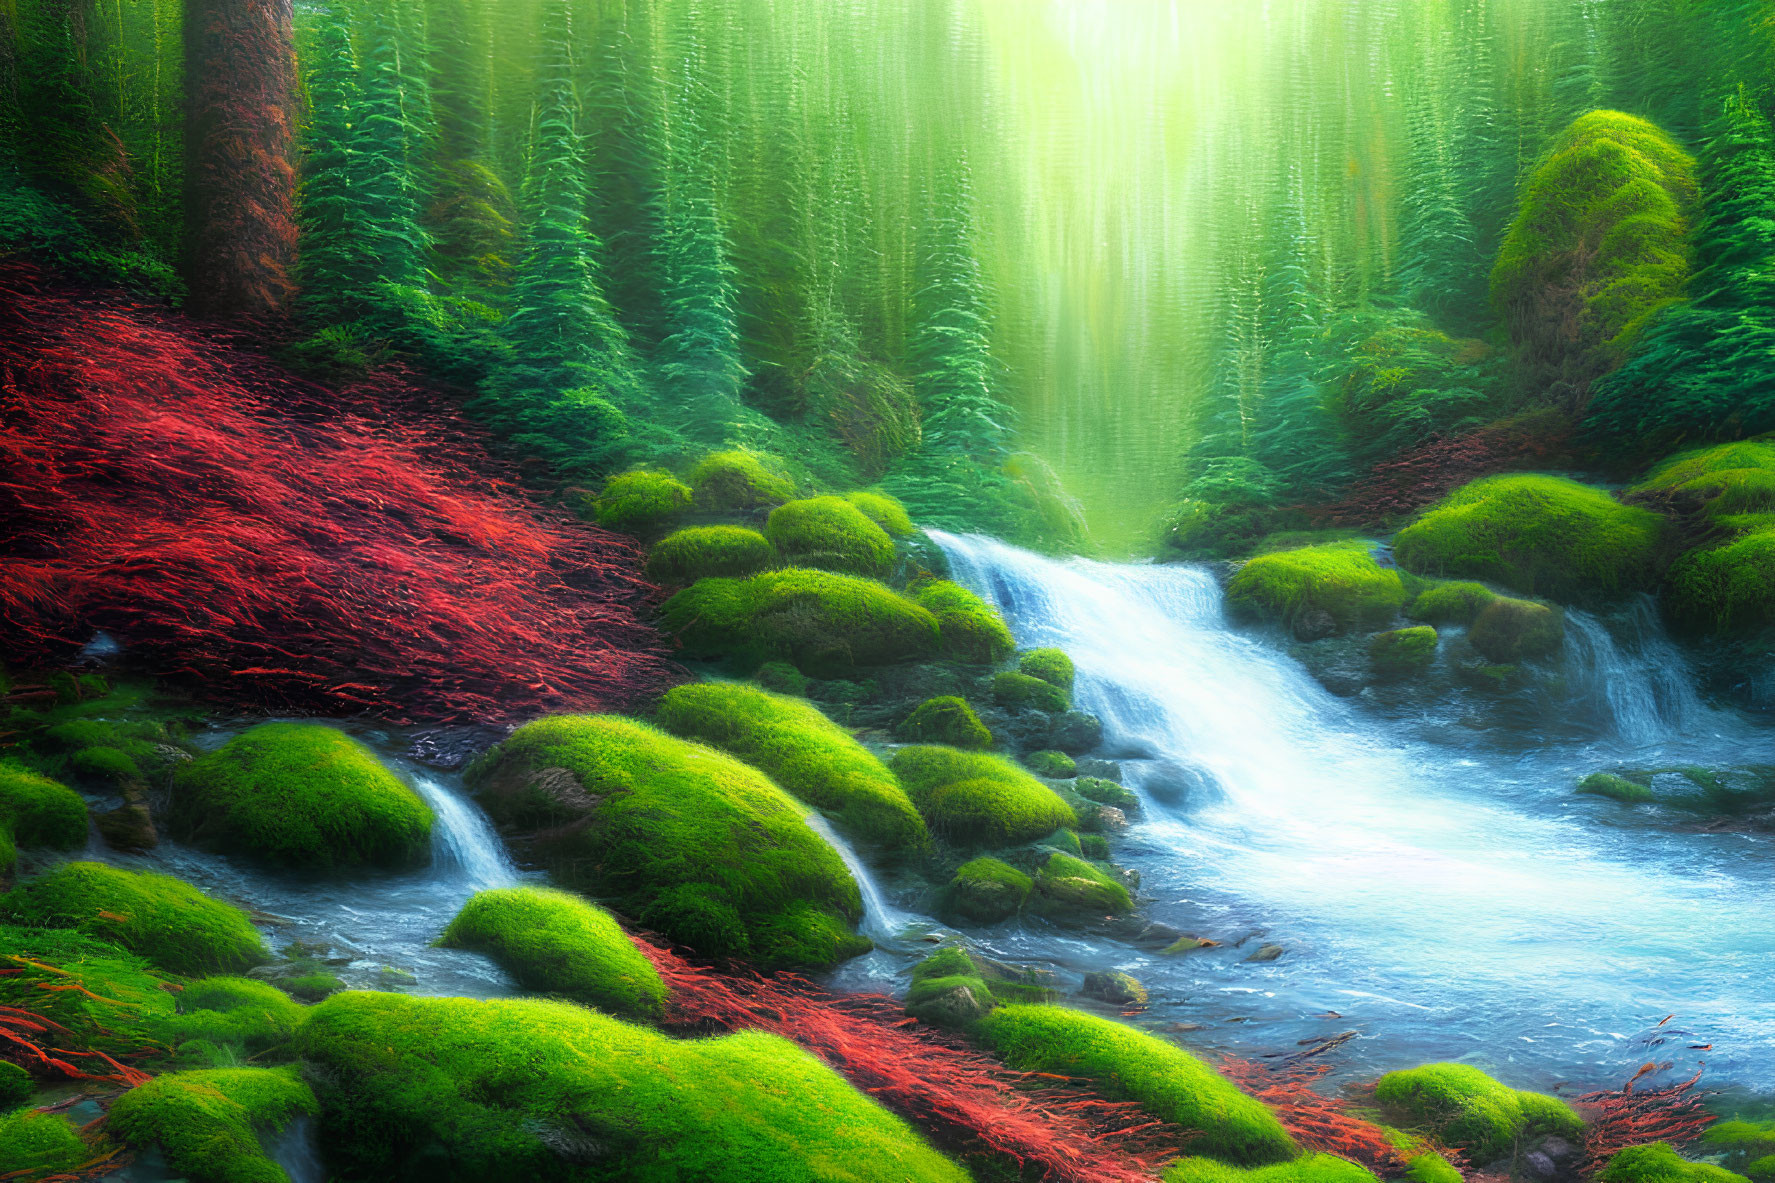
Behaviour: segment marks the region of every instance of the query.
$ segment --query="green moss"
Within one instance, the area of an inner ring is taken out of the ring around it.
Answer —
[[[175,1001],[167,977],[141,958],[117,946],[71,930],[0,926],[0,965],[12,972],[0,978],[0,1005],[29,1009],[69,1030],[74,1046],[117,1054],[138,1052],[146,1042],[167,1042],[166,1026],[174,1017]]]
[[[598,524],[606,528],[644,537],[660,532],[689,510],[692,499],[691,489],[667,473],[637,470],[609,476],[592,507],[593,515]]]
[[[466,780],[499,826],[524,838],[531,852],[565,885],[605,901],[640,924],[710,956],[741,956],[764,966],[829,966],[870,947],[848,927],[862,917],[859,892],[838,854],[806,825],[801,807],[762,773],[723,753],[616,716],[566,716],[544,719],[521,728],[467,769]]]
[[[1668,1143],[1659,1142],[1623,1149],[1617,1152],[1596,1176],[1600,1183],[1747,1183],[1744,1177],[1716,1165],[1693,1162],[1683,1159]]]
[[[1046,914],[1058,917],[1098,917],[1126,914],[1134,909],[1127,888],[1096,867],[1080,858],[1056,851],[1052,853],[1035,878],[1034,885],[1039,909]]]
[[[1633,804],[1654,800],[1654,795],[1649,786],[1612,773],[1599,772],[1586,775],[1578,784],[1577,792],[1607,797],[1623,803]]]
[[[335,975],[327,972],[313,972],[281,980],[281,986],[292,997],[308,1003],[318,1002],[345,988],[343,981]]]
[[[889,495],[872,491],[854,491],[846,494],[845,498],[891,536],[898,538],[911,537],[916,531],[915,526],[905,508],[899,500]]]
[[[1475,1164],[1485,1165],[1510,1155],[1520,1139],[1547,1134],[1576,1137],[1582,1133],[1583,1123],[1567,1104],[1555,1097],[1508,1088],[1476,1068],[1460,1063],[1438,1063],[1386,1074],[1377,1085],[1376,1098],[1391,1121],[1435,1136],[1441,1143],[1464,1151]]]
[[[88,811],[85,803],[78,794],[51,779],[12,765],[0,763],[0,822],[17,845],[65,850],[77,849],[86,843],[88,831]]]
[[[74,1124],[65,1115],[44,1113],[33,1109],[20,1109],[0,1118],[0,1175],[25,1179],[69,1171],[97,1157],[81,1138]]]
[[[1252,1168],[1241,1168],[1206,1157],[1186,1157],[1171,1165],[1163,1175],[1163,1183],[1376,1183],[1378,1177],[1360,1165],[1329,1154],[1312,1153],[1290,1161]],[[1443,1183],[1443,1180],[1425,1180],[1421,1183]],[[1457,1171],[1451,1183],[1458,1183],[1460,1177]]]
[[[1413,619],[1433,625],[1470,625],[1480,611],[1497,596],[1481,583],[1469,581],[1457,582],[1438,582],[1425,589],[1409,604],[1408,615]]]
[[[678,686],[663,697],[659,709],[660,724],[673,733],[726,751],[768,775],[776,784],[803,802],[835,814],[842,828],[857,838],[891,849],[921,848],[928,840],[927,829],[916,808],[884,763],[810,703],[734,683],[707,683]]]
[[[1744,1151],[1752,1155],[1760,1155],[1775,1152],[1775,1121],[1757,1122],[1742,1120],[1726,1120],[1712,1125],[1702,1135],[1701,1141],[1710,1145],[1726,1147]]]
[[[724,512],[757,509],[781,504],[796,496],[792,482],[780,472],[780,462],[767,454],[738,450],[710,453],[692,469],[689,478],[697,508],[706,512]]]
[[[1378,672],[1391,676],[1405,676],[1422,672],[1433,663],[1437,652],[1438,634],[1433,627],[1424,625],[1377,633],[1370,638],[1368,648],[1370,661]]]
[[[933,613],[939,623],[942,652],[956,660],[976,664],[994,664],[1009,657],[1015,649],[1014,638],[996,610],[970,591],[950,581],[938,580],[924,583],[916,589],[916,598],[921,605]]]
[[[817,1060],[782,1038],[751,1031],[710,1039],[675,1040],[572,1005],[536,1000],[436,999],[348,992],[320,1004],[297,1038],[300,1053],[322,1068],[323,1140],[333,1167],[342,1177],[410,1181],[505,1179],[695,1179],[718,1183],[812,1183],[835,1180],[890,1179],[907,1183],[965,1183],[966,1174],[927,1147],[910,1127],[869,1100]],[[562,1145],[596,1149],[596,1164],[573,1172],[561,1159]]]
[[[1749,1162],[1745,1168],[1744,1174],[1754,1180],[1764,1180],[1775,1178],[1775,1155],[1767,1155]]]
[[[1292,1159],[1297,1151],[1293,1141],[1268,1107],[1245,1095],[1200,1060],[1178,1046],[1130,1026],[1079,1011],[1053,1006],[1006,1006],[993,1011],[981,1024],[981,1037],[1014,1069],[1088,1078],[1107,1096],[1137,1101],[1155,1117],[1199,1133],[1187,1145],[1199,1153],[1239,1164],[1255,1165]]]
[[[1742,441],[1682,452],[1661,462],[1634,488],[1634,492],[1683,493],[1701,499],[1706,513],[1717,520],[1775,512],[1775,441]]]
[[[242,1067],[181,1072],[160,1076],[123,1094],[111,1107],[108,1128],[135,1146],[160,1145],[171,1168],[198,1183],[287,1183],[286,1173],[265,1154],[257,1132],[277,1129],[296,1117],[319,1113],[314,1093],[298,1077],[295,1068],[246,1068]]]
[[[995,924],[1016,914],[1026,903],[1034,886],[1031,877],[997,859],[982,857],[963,864],[955,873],[945,891],[944,910],[946,914],[974,924]]]
[[[1082,857],[1082,846],[1078,834],[1070,829],[1060,829],[1035,843],[1038,848],[1047,848]]]
[[[1546,604],[1500,596],[1490,601],[1477,615],[1468,633],[1468,640],[1477,651],[1491,662],[1508,665],[1553,653],[1564,644],[1564,615],[1561,609]]]
[[[1074,827],[1079,823],[1071,807],[1032,775],[999,756],[921,744],[901,749],[892,759],[891,766],[933,832],[955,843],[989,846],[1001,846],[1033,841],[1061,827]]]
[[[263,942],[245,912],[207,896],[179,880],[153,873],[133,873],[91,861],[66,863],[44,876],[25,882],[0,899],[0,914],[17,923],[70,927],[124,946],[172,972],[191,975],[238,972],[268,959]]]
[[[939,696],[924,701],[900,724],[899,732],[902,737],[915,742],[938,743],[969,750],[983,750],[992,747],[993,736],[968,702],[959,696]]]
[[[1075,759],[1066,753],[1053,750],[1041,750],[1025,756],[1025,762],[1036,775],[1051,779],[1069,779],[1076,776],[1077,768]]]
[[[1749,533],[1722,545],[1693,549],[1677,558],[1668,572],[1664,598],[1670,614],[1687,629],[1728,634],[1775,625],[1775,526]]]
[[[1056,648],[1041,648],[1027,651],[1020,657],[1019,668],[1022,673],[1045,681],[1063,690],[1071,692],[1075,677],[1074,663],[1064,651]]]
[[[1426,1152],[1412,1156],[1408,1162],[1405,1177],[1417,1183],[1463,1183],[1463,1174],[1438,1152]]]
[[[805,697],[811,680],[786,661],[767,662],[754,673],[754,680],[765,690],[797,697]]]
[[[143,773],[129,754],[118,748],[101,746],[82,749],[71,756],[69,762],[70,769],[76,776],[103,783],[111,783],[141,779]]]
[[[1128,788],[1107,779],[1091,777],[1078,777],[1071,786],[1072,790],[1089,801],[1114,807],[1127,811],[1138,809],[1140,804],[1138,795]]]
[[[1226,589],[1228,606],[1242,615],[1298,626],[1306,623],[1305,618],[1322,613],[1339,630],[1380,627],[1393,619],[1407,598],[1407,589],[1398,571],[1379,567],[1366,544],[1360,541],[1320,545],[1258,556],[1243,564]]]
[[[729,525],[682,528],[664,538],[651,549],[646,566],[647,578],[661,584],[684,586],[708,576],[737,577],[750,575],[768,568],[774,560],[774,549],[764,535],[752,529]]]
[[[1004,671],[994,676],[993,685],[994,696],[999,705],[1014,709],[1032,708],[1054,713],[1064,712],[1070,708],[1070,699],[1066,691],[1042,679],[1014,671]]]
[[[666,629],[676,635],[690,657],[729,656],[788,660],[804,673],[835,677],[861,666],[884,665],[928,656],[938,647],[938,622],[926,609],[877,582],[848,575],[794,568],[761,573],[748,579],[705,579],[668,599],[661,612]]]
[[[275,723],[258,726],[181,768],[175,776],[167,820],[172,831],[186,840],[227,851],[241,851],[280,866],[330,868],[365,864],[396,866],[415,863],[428,852],[433,815],[431,809],[366,747],[334,728],[303,723]]]
[[[36,1093],[36,1084],[29,1072],[11,1061],[0,1061],[0,1113],[10,1112],[28,1102]]]
[[[189,984],[177,997],[178,1014],[163,1025],[170,1041],[177,1044],[200,1039],[216,1045],[237,1047],[251,1053],[286,1043],[302,1020],[305,1009],[277,987],[253,979],[225,976],[205,978]]]
[[[788,502],[771,511],[765,529],[770,542],[786,561],[807,567],[885,579],[893,571],[896,556],[893,542],[886,532],[853,504],[840,497],[826,496]]]
[[[609,912],[571,893],[541,888],[523,887],[479,892],[470,900],[441,935],[440,944],[484,953],[509,972],[524,990],[561,995],[621,1017],[656,1019],[663,1014],[667,991],[656,970]]]
[[[1529,474],[1488,477],[1465,485],[1397,534],[1394,551],[1402,567],[1426,575],[1476,578],[1501,583],[1526,593],[1563,599],[1626,592],[1650,586],[1656,580],[1665,521],[1646,509],[1621,504],[1602,490],[1560,477]]]

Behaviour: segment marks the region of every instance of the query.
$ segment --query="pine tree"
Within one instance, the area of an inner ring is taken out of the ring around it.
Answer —
[[[354,193],[360,209],[357,231],[364,251],[375,261],[379,277],[385,284],[413,288],[425,286],[428,239],[420,224],[420,189],[416,175],[421,135],[409,116],[409,106],[418,103],[413,91],[423,84],[410,77],[401,60],[401,32],[394,13],[386,3],[374,3],[368,18],[360,74],[360,95],[352,127],[350,159]]]
[[[349,14],[342,4],[336,4],[321,19],[313,39],[315,66],[307,78],[310,114],[304,138],[303,181],[301,192],[299,270],[302,304],[309,316],[322,324],[354,320],[376,277],[377,261],[367,248],[361,225],[365,215],[356,185],[360,179],[354,160],[352,120],[359,107],[359,79]]]

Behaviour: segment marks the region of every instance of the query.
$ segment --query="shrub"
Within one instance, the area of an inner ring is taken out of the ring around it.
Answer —
[[[1475,1164],[1488,1164],[1510,1154],[1521,1137],[1551,1133],[1574,1138],[1582,1133],[1583,1123],[1565,1102],[1547,1095],[1510,1089],[1473,1066],[1455,1063],[1437,1063],[1387,1074],[1377,1084],[1376,1097],[1389,1121],[1434,1135],[1441,1143],[1464,1151]]]
[[[177,997],[178,1014],[164,1024],[171,1043],[181,1044],[198,1038],[219,1046],[234,1046],[254,1053],[287,1042],[303,1018],[304,1008],[275,986],[254,979],[226,976],[205,978],[189,984]]]
[[[465,778],[500,827],[530,835],[531,850],[565,885],[610,902],[619,912],[706,955],[744,957],[767,967],[790,965],[824,967],[868,949],[869,943],[848,928],[862,916],[859,891],[836,851],[807,826],[800,806],[760,772],[723,753],[670,736],[636,721],[614,716],[559,716],[528,724],[472,764]]]
[[[1487,477],[1463,486],[1404,529],[1394,539],[1399,564],[1420,574],[1477,578],[1497,582],[1529,594],[1564,598],[1631,591],[1651,585],[1655,578],[1666,523],[1655,513],[1616,501],[1604,491],[1563,478],[1528,474]]]
[[[36,1178],[44,1175],[71,1171],[96,1156],[81,1138],[74,1124],[65,1115],[45,1113],[34,1109],[19,1109],[0,1118],[0,1174],[9,1177]]]
[[[1587,775],[1580,781],[1576,791],[1580,793],[1603,796],[1624,803],[1641,803],[1653,800],[1655,796],[1649,786],[1612,773],[1598,772]]]
[[[1378,672],[1391,676],[1403,676],[1421,672],[1432,664],[1437,653],[1438,636],[1435,628],[1425,625],[1377,633],[1370,638],[1368,648],[1370,660]]]
[[[108,1128],[136,1146],[158,1145],[164,1150],[169,1167],[198,1183],[284,1183],[285,1172],[266,1155],[258,1133],[277,1129],[299,1115],[316,1115],[319,1106],[310,1088],[299,1079],[296,1069],[245,1067],[180,1072],[159,1076],[120,1096],[110,1110]]]
[[[1040,648],[1024,652],[1020,660],[1019,668],[1022,673],[1040,679],[1068,692],[1072,689],[1075,678],[1075,665],[1065,651],[1055,648]]]
[[[66,850],[79,848],[87,842],[88,814],[86,804],[78,794],[51,779],[12,765],[0,763],[0,824],[18,845]]]
[[[440,1160],[456,1179],[562,1179],[561,1145],[597,1145],[597,1175],[608,1178],[684,1178],[720,1183],[811,1183],[847,1174],[920,1183],[965,1183],[967,1175],[925,1145],[909,1126],[865,1097],[815,1058],[781,1037],[750,1031],[708,1039],[674,1039],[568,1004],[528,999],[468,1000],[347,992],[318,1005],[298,1036],[298,1051],[321,1068],[322,1134],[335,1170],[346,1177],[412,1182],[437,1178]]]
[[[638,536],[648,536],[659,532],[682,516],[690,507],[693,495],[688,487],[667,473],[637,470],[610,476],[592,506],[593,515],[598,524],[606,528]]]
[[[523,887],[482,891],[472,897],[444,931],[439,944],[481,952],[508,971],[524,990],[557,994],[619,1016],[654,1019],[663,1014],[667,991],[656,970],[609,912],[571,893],[541,888]]]
[[[1026,903],[1033,888],[1033,880],[1026,874],[997,859],[982,857],[963,864],[955,873],[945,890],[944,907],[946,914],[974,924],[995,924],[1016,914]]]
[[[890,764],[933,832],[953,842],[982,846],[1001,846],[1033,841],[1060,828],[1079,824],[1073,810],[1055,793],[1018,766],[1000,757],[937,746],[911,746],[898,751]]]
[[[1191,1150],[1238,1164],[1256,1165],[1292,1159],[1297,1148],[1269,1108],[1244,1094],[1200,1060],[1176,1045],[1129,1026],[1079,1011],[1055,1006],[1014,1005],[998,1008],[983,1020],[980,1029],[983,1040],[1015,1070],[1089,1078],[1104,1095],[1137,1101],[1156,1118],[1198,1133],[1188,1142]]]
[[[687,585],[708,576],[736,577],[754,574],[771,565],[775,554],[770,543],[760,532],[739,526],[719,525],[684,528],[669,535],[653,546],[647,559],[646,575],[655,582],[677,586]]]
[[[1481,583],[1467,581],[1463,582],[1438,582],[1423,590],[1409,605],[1408,614],[1411,618],[1432,625],[1470,625],[1479,612],[1497,596]]]
[[[1685,1160],[1667,1143],[1659,1142],[1645,1145],[1628,1147],[1616,1152],[1596,1176],[1600,1183],[1748,1183],[1744,1177],[1716,1165]]]
[[[964,749],[983,750],[992,747],[993,736],[967,701],[959,696],[940,696],[923,701],[900,725],[899,732],[902,737],[915,742],[938,743]]]
[[[0,900],[0,912],[16,923],[69,927],[118,944],[177,974],[236,973],[268,959],[266,948],[246,913],[212,898],[176,879],[148,872],[135,873],[93,862],[71,862],[19,886]]]
[[[779,465],[775,458],[759,453],[736,450],[708,454],[692,469],[689,478],[696,507],[706,512],[724,512],[754,509],[777,505],[789,500],[795,496],[794,486],[786,477],[773,470]]]
[[[1241,1168],[1206,1157],[1185,1157],[1166,1169],[1162,1183],[1377,1183],[1377,1176],[1367,1169],[1351,1161],[1325,1153],[1312,1153],[1291,1161],[1250,1168]],[[1423,1180],[1419,1183],[1458,1183],[1461,1175],[1450,1168],[1452,1179]]]
[[[1069,779],[1076,776],[1077,770],[1076,762],[1073,757],[1063,752],[1052,750],[1041,750],[1025,756],[1025,762],[1037,775],[1050,779]]]
[[[1493,662],[1511,664],[1526,659],[1548,655],[1563,645],[1564,615],[1562,610],[1545,604],[1499,596],[1490,601],[1477,615],[1468,633],[1468,639],[1476,650]]]
[[[787,502],[772,511],[766,523],[766,533],[772,545],[789,562],[813,568],[881,578],[891,575],[896,561],[894,543],[884,530],[854,505],[840,497],[826,496]]]
[[[29,1072],[11,1061],[0,1061],[0,1113],[7,1113],[22,1106],[36,1094],[36,1084]]]
[[[870,491],[855,491],[845,494],[846,499],[892,537],[903,538],[912,536],[917,530],[905,508],[897,499],[887,494]]]
[[[335,728],[312,724],[274,723],[255,727],[216,750],[185,765],[175,774],[168,823],[173,832],[186,840],[223,850],[244,852],[279,866],[331,868],[365,864],[395,866],[414,863],[428,852],[433,817],[431,809],[364,746]]]
[[[992,683],[995,700],[999,705],[1012,709],[1032,708],[1053,713],[1066,712],[1070,707],[1069,696],[1066,691],[1042,679],[1014,671],[1003,671],[995,676]]]
[[[942,652],[957,660],[977,664],[993,664],[1008,658],[1015,649],[1014,638],[996,610],[973,593],[953,582],[939,580],[925,583],[915,591],[917,601],[934,615],[939,623]]]
[[[1059,918],[1096,917],[1125,914],[1132,911],[1133,903],[1126,888],[1093,865],[1069,854],[1053,852],[1035,877],[1034,888],[1041,912]]]
[[[1235,612],[1300,628],[1310,614],[1323,613],[1337,630],[1380,627],[1392,620],[1408,596],[1399,572],[1378,566],[1365,542],[1346,542],[1312,546],[1258,556],[1243,564],[1227,588],[1227,603]]]

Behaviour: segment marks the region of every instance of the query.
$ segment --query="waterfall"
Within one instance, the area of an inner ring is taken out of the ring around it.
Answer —
[[[285,1173],[291,1183],[326,1183],[327,1171],[321,1158],[312,1119],[306,1116],[298,1116],[267,1141],[267,1154]]]
[[[880,944],[892,944],[909,925],[915,922],[915,917],[896,908],[888,902],[872,872],[856,853],[853,847],[834,830],[823,816],[809,810],[804,819],[812,830],[826,841],[840,857],[858,886],[862,901],[864,914],[860,928],[863,934]]]
[[[1579,610],[1566,610],[1566,665],[1572,701],[1621,738],[1635,745],[1650,744],[1682,732],[1702,718],[1706,710],[1697,694],[1687,660],[1662,630],[1652,598],[1640,595],[1620,622],[1626,644],[1622,645],[1597,617]]]
[[[414,788],[433,810],[435,817],[432,839],[434,871],[441,875],[465,881],[475,891],[511,885],[516,881],[516,872],[499,837],[481,811],[457,793],[447,789],[431,776],[420,773],[412,778]]]

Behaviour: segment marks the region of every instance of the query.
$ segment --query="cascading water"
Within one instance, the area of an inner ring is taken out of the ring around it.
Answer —
[[[840,857],[858,885],[864,912],[859,928],[861,932],[881,945],[892,945],[917,918],[889,903],[872,870],[863,862],[849,842],[836,833],[822,815],[811,811],[804,817],[807,823]]]
[[[1474,1053],[1519,1066],[1518,1077],[1606,1086],[1645,1058],[1629,1037],[1674,1011],[1704,1045],[1716,1078],[1765,1088],[1775,1084],[1775,1015],[1767,989],[1775,951],[1775,846],[1766,835],[1704,833],[1572,792],[1578,777],[1622,759],[1652,765],[1767,762],[1770,733],[1737,716],[1703,707],[1646,610],[1623,648],[1596,619],[1572,614],[1571,693],[1601,697],[1596,733],[1535,742],[1468,731],[1451,718],[1427,741],[1350,700],[1333,697],[1284,652],[1226,626],[1218,583],[1204,568],[1049,560],[987,539],[935,534],[959,580],[998,605],[1023,645],[1060,645],[1078,665],[1077,702],[1104,719],[1106,748],[1144,799],[1144,816],[1119,845],[1117,859],[1141,872],[1152,918],[1222,942],[1222,947],[1170,957],[1019,928],[985,936],[988,949],[1006,956],[1041,957],[1076,973],[1113,964],[1147,980],[1158,1016],[1207,1027],[1222,1046],[1267,1050],[1354,1029],[1350,1060],[1378,1068]],[[1265,941],[1286,951],[1271,963],[1244,960]]]

